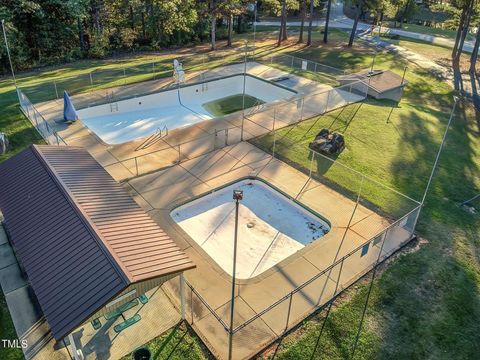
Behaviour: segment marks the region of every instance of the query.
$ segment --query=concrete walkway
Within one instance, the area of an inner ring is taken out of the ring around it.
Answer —
[[[27,360],[33,359],[46,360],[65,360],[70,359],[69,353],[63,343],[56,343],[53,338],[48,325],[32,289],[23,275],[12,248],[9,243],[3,227],[0,224],[0,284],[19,340],[27,340],[27,347],[22,349]]]
[[[446,81],[451,84],[453,83],[453,72],[451,68],[447,68],[443,66],[439,65],[435,62],[424,56],[401,46],[390,43],[382,40],[377,37],[373,37],[368,35],[361,35],[360,38],[370,44],[379,48],[398,54],[410,62],[424,69],[428,69],[428,71],[438,78]]]

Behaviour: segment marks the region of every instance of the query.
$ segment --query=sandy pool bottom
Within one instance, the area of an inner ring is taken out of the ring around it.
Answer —
[[[245,193],[239,207],[239,220],[237,254],[237,267],[236,276],[240,279],[248,279],[260,274],[322,236],[329,231],[329,225],[324,221],[260,180],[247,179],[240,181],[190,202],[175,209],[171,212],[171,216],[182,229],[228,274],[232,276],[235,214],[235,203],[233,199],[233,190],[241,190]]]

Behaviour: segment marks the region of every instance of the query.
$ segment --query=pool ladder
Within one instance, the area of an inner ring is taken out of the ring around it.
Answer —
[[[168,128],[165,124],[163,127],[160,127],[142,143],[136,148],[135,147],[135,151],[146,149],[154,144],[164,137],[168,135]]]
[[[111,112],[118,112],[118,102],[114,102],[116,103],[110,103],[110,108]]]

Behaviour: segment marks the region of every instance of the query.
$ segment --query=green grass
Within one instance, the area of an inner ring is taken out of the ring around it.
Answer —
[[[415,24],[403,24],[402,30],[418,33],[425,34],[448,39],[454,40],[456,36],[456,30],[445,29],[429,27]],[[474,35],[468,33],[467,38],[469,40],[474,40]]]
[[[202,106],[211,114],[218,117],[229,114],[239,111],[243,109],[247,109],[259,105],[263,104],[265,102],[253,96],[247,94],[246,93],[244,97],[243,94],[237,94],[226,97],[205,103]]]
[[[159,360],[163,359],[176,360],[182,360],[189,359],[193,360],[214,359],[198,338],[196,334],[184,323],[180,323],[158,337],[143,345],[148,348],[152,355],[152,360]],[[132,359],[130,354],[123,357],[121,360],[128,360]]]
[[[17,339],[16,333],[9,313],[3,292],[0,292],[0,339],[7,339],[12,340]],[[0,359],[5,360],[12,360],[23,359],[23,353],[21,349],[8,348],[4,348],[0,342]]]
[[[452,127],[417,230],[426,240],[418,250],[404,255],[389,266],[375,282],[363,330],[355,358],[366,359],[378,358],[413,359],[429,358],[442,359],[474,359],[480,351],[479,343],[473,340],[480,329],[480,218],[457,207],[458,203],[474,195],[480,188],[480,144],[478,115],[469,103],[461,103],[457,109]],[[346,137],[346,150],[338,156],[338,161],[354,168],[417,199],[421,197],[452,106],[452,88],[423,70],[410,65],[406,77],[409,82],[403,100],[397,105],[391,102],[370,99],[363,104],[351,105],[345,108],[282,130],[278,134],[276,151],[290,163],[303,171],[309,167],[307,144],[321,128],[328,127],[344,133]],[[361,286],[353,293],[351,301],[343,301],[332,313],[323,335],[318,358],[339,359],[349,358],[366,292],[365,286]],[[278,359],[310,359],[323,318],[321,312],[283,341],[277,353]],[[346,68],[360,69],[369,67],[371,53],[360,51],[306,49],[301,55],[329,64],[342,64]],[[339,167],[323,161],[315,163],[313,172],[347,192],[358,189],[359,179],[340,171]],[[382,52],[376,59],[376,67],[401,73],[405,65],[402,59]],[[383,191],[367,191],[364,195],[369,201],[389,213],[398,206],[385,196]],[[258,146],[268,149],[273,145],[271,135],[254,141]],[[291,142],[299,142],[294,148]]]
[[[381,37],[381,39],[388,42],[405,48],[422,55],[433,60],[439,58],[444,58],[450,61],[452,49],[446,46],[442,46],[429,43],[419,40],[412,39],[404,37],[400,37],[400,39],[392,39],[384,37]]]

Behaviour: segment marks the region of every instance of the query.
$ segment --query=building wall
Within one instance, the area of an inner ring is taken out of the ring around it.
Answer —
[[[120,306],[136,298],[150,290],[161,285],[165,282],[178,276],[180,274],[175,274],[157,278],[148,280],[130,285],[128,288],[121,292],[118,296],[113,299],[104,307],[98,311],[85,322],[85,324],[104,315],[114,310]]]

